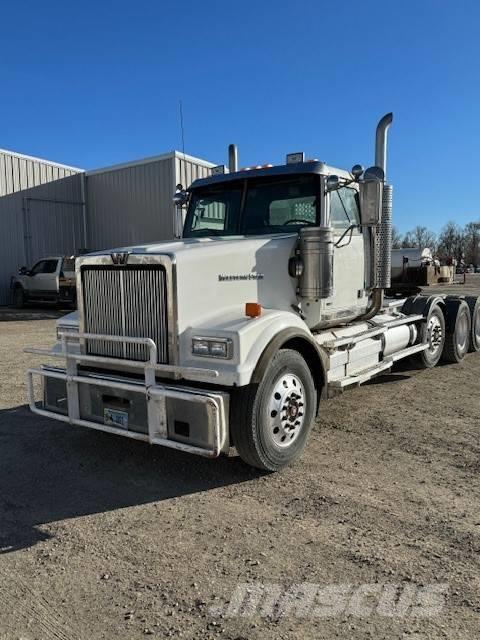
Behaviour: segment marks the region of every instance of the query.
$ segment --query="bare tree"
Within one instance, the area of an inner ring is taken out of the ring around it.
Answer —
[[[415,243],[415,239],[412,231],[408,231],[404,236],[402,242],[402,248],[413,248],[416,246]]]
[[[402,247],[402,237],[398,229],[394,224],[392,227],[392,248],[394,249],[398,249]]]
[[[439,236],[438,254],[443,258],[453,257],[457,259],[458,263],[464,261],[464,235],[462,229],[453,221],[449,221],[443,228]]]
[[[468,264],[473,264],[477,265],[480,264],[480,221],[475,222],[471,222],[466,225],[463,232],[464,246],[465,262]]]
[[[401,245],[404,248],[414,248],[416,247],[421,249],[428,248],[435,252],[437,245],[437,241],[436,234],[423,226],[417,226],[412,230],[408,231],[403,238]]]
[[[415,239],[415,246],[416,246],[422,249],[425,248],[429,248],[435,251],[437,239],[436,238],[436,234],[423,226],[416,226],[413,230],[413,235]]]

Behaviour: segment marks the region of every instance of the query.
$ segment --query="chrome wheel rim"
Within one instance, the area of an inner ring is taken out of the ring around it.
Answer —
[[[269,431],[274,442],[278,447],[285,448],[291,446],[297,438],[303,426],[305,418],[306,400],[303,384],[299,378],[293,374],[285,373],[275,382],[268,406]]]
[[[457,322],[456,333],[457,346],[460,351],[466,350],[469,337],[469,329],[468,316],[464,313],[462,313]]]
[[[439,318],[436,314],[431,316],[428,322],[427,330],[428,342],[429,346],[428,350],[433,356],[442,348],[443,342],[443,332],[441,323]]]

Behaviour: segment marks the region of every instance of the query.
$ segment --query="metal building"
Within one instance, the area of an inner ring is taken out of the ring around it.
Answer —
[[[86,172],[87,247],[91,250],[98,250],[111,247],[145,243],[170,239],[174,237],[175,210],[172,198],[177,184],[190,185],[195,179],[209,175],[212,163],[175,151],[161,155],[92,171]]]
[[[188,186],[195,178],[209,176],[212,163],[175,151],[146,159],[86,172],[80,169],[6,151],[0,150],[0,305],[11,302],[10,278],[22,266],[31,267],[35,261],[49,254],[71,255],[82,252],[172,239],[174,235],[175,213],[172,197],[178,183]]]
[[[6,304],[11,300],[10,279],[22,265],[30,265],[39,258],[50,253],[57,253],[59,246],[65,247],[63,253],[73,253],[76,248],[85,246],[84,215],[82,188],[83,173],[80,169],[0,149],[0,304]]]

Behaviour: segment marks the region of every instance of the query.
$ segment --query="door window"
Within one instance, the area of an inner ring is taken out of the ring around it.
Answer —
[[[31,271],[32,275],[41,274],[51,274],[56,272],[57,266],[57,260],[42,260],[33,267]]]
[[[358,202],[358,195],[355,189],[347,187],[342,187],[335,191],[331,192],[330,201],[330,218],[333,229],[343,230],[352,225],[358,225],[360,221]]]
[[[36,263],[32,269],[31,270],[31,275],[35,275],[39,273],[43,273],[44,265],[45,265],[45,261],[41,261],[37,263]]]

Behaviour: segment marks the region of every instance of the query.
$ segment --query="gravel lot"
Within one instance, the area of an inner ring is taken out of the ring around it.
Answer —
[[[279,474],[267,475],[250,470],[234,457],[212,461],[32,416],[25,406],[24,369],[42,359],[22,353],[23,346],[51,343],[57,311],[0,312],[0,637],[44,640],[161,637],[248,639],[347,638],[478,638],[480,606],[480,486],[479,473],[480,355],[469,355],[462,363],[419,372],[404,365],[385,377],[323,404],[321,417],[301,463]],[[287,588],[299,583],[314,583],[320,587],[344,585],[347,593],[357,593],[359,585],[400,585],[401,590],[447,583],[448,593],[442,613],[420,618],[412,608],[400,617],[388,616],[373,603],[371,610],[348,609],[313,615],[219,616],[211,609],[229,601],[241,583],[277,584]],[[466,287],[454,287],[454,291],[480,292],[480,276],[470,276]]]

